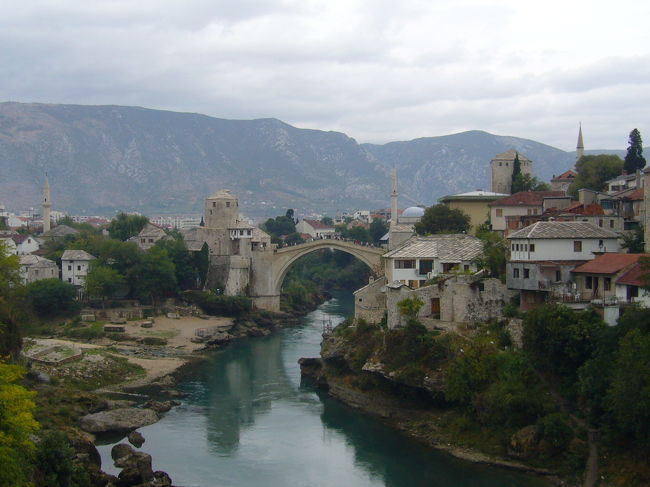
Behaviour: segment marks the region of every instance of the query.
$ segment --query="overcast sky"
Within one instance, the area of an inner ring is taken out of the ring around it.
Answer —
[[[626,148],[629,131],[637,126],[650,146],[650,2],[646,0],[546,0],[542,2],[515,0],[124,0],[110,1],[74,0],[0,0],[0,101],[133,105],[241,119],[274,117],[299,127],[341,131],[361,142],[383,142],[454,133],[472,129],[529,138],[567,150],[575,149],[578,121],[582,121],[586,148]]]

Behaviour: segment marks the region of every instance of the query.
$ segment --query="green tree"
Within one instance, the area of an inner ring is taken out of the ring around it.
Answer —
[[[515,154],[515,158],[513,162],[513,169],[511,177],[511,195],[517,192],[522,191],[519,187],[521,180],[522,173],[521,172],[521,165],[519,157],[517,151]]]
[[[59,431],[50,431],[40,441],[37,447],[35,458],[37,485],[44,487],[72,487],[74,484],[74,475],[75,471],[72,460],[74,456],[74,452],[65,434]]]
[[[131,271],[127,276],[127,279],[132,279],[134,283],[134,292],[141,299],[150,299],[153,305],[156,306],[156,299],[176,290],[177,286],[175,271],[175,267],[166,250],[156,246],[154,246],[146,252],[141,260]]]
[[[342,234],[344,237],[362,242],[368,242],[370,239],[368,231],[364,227],[360,226],[354,226],[349,229]]]
[[[329,226],[334,226],[333,218],[326,216],[320,219],[321,223],[322,223]]]
[[[639,130],[635,128],[629,133],[629,144],[624,161],[624,170],[629,174],[634,174],[638,170],[642,169],[646,165],[646,161],[643,155],[642,139]]]
[[[627,250],[628,253],[644,253],[644,229],[642,226],[638,226],[638,227],[631,231],[622,235],[622,240],[621,247]]]
[[[270,218],[262,225],[262,229],[264,230],[272,236],[277,238],[291,234],[296,232],[295,224],[293,217],[293,210],[288,210],[284,216],[278,216],[275,218]],[[288,216],[290,213],[292,216]]]
[[[371,223],[368,230],[369,236],[371,241],[375,244],[379,244],[381,240],[380,240],[388,231],[388,226],[383,219],[374,219]]]
[[[155,245],[166,250],[175,267],[175,273],[177,282],[180,289],[191,289],[197,287],[198,275],[198,270],[195,266],[194,261],[184,241],[181,236],[179,239],[169,240],[159,240]]]
[[[108,227],[110,237],[118,240],[125,241],[139,233],[145,226],[148,222],[148,218],[142,215],[131,215],[121,212],[112,219]]]
[[[622,436],[631,435],[639,443],[644,446],[650,446],[650,335],[644,334],[639,330],[632,330],[621,340],[615,358],[610,387],[607,393],[608,408],[615,419],[616,425]]]
[[[0,363],[0,487],[27,487],[32,485],[29,479],[31,471],[30,461],[33,457],[34,445],[29,437],[40,427],[33,416],[36,404],[32,401],[36,393],[27,390],[18,383],[24,374],[24,369],[17,366]]]
[[[520,174],[513,185],[511,191],[512,194],[523,191],[550,191],[550,186],[534,177],[529,174]]]
[[[9,254],[3,241],[0,241],[0,361],[17,358],[22,346],[22,341],[19,329],[19,317],[24,314],[27,307],[22,300],[23,288],[20,282],[19,269],[19,258],[15,255]]]
[[[118,290],[122,289],[125,285],[125,278],[117,271],[110,267],[93,263],[86,277],[85,286],[86,294],[91,297],[102,298],[103,301],[106,298],[112,298]]]
[[[479,229],[477,236],[482,240],[483,246],[483,253],[475,259],[477,267],[488,270],[490,276],[505,280],[506,268],[508,253],[508,241],[496,232]]]
[[[77,291],[74,285],[55,278],[34,281],[26,286],[26,292],[29,299],[31,300],[34,311],[41,316],[47,317],[73,314],[79,310],[79,304],[76,300],[77,295]]]
[[[438,204],[430,207],[425,210],[424,214],[419,222],[415,224],[415,230],[420,235],[447,233],[464,233],[468,231],[470,226],[470,217],[459,209],[452,209],[443,204]]]
[[[424,303],[419,297],[415,296],[416,297],[407,298],[397,303],[398,308],[401,315],[406,317],[410,323],[411,322],[415,321],[420,310],[424,304]]]
[[[576,163],[577,175],[574,181],[569,188],[569,194],[574,197],[578,197],[578,190],[584,188],[596,191],[601,191],[605,182],[610,179],[621,174],[624,162],[620,157],[613,155],[602,154],[600,155],[585,155]]]

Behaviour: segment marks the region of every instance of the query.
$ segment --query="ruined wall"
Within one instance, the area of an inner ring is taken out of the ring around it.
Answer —
[[[354,292],[355,306],[354,315],[355,319],[362,319],[370,323],[379,323],[383,318],[386,311],[386,295],[383,289],[386,284],[386,279],[382,277],[371,282],[367,285]]]

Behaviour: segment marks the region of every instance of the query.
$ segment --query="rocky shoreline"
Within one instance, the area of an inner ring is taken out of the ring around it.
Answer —
[[[409,437],[430,447],[447,453],[457,458],[475,463],[537,475],[547,480],[553,485],[568,485],[550,470],[530,466],[516,461],[491,456],[478,451],[460,447],[444,441],[436,432],[435,425],[436,416],[434,412],[420,408],[415,405],[406,403],[394,396],[374,390],[372,394],[353,386],[344,378],[329,374],[325,370],[323,358],[301,358],[299,362],[302,376],[314,381],[317,386],[326,391],[332,397],[354,408],[376,417],[389,426],[399,431]]]

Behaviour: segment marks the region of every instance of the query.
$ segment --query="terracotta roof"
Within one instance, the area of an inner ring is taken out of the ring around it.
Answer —
[[[646,254],[604,253],[574,269],[573,272],[578,273],[603,274],[614,274],[636,263],[640,257],[644,256]]]
[[[545,197],[559,197],[566,196],[564,192],[560,191],[527,191],[525,192],[519,192],[505,198],[489,203],[488,206],[541,206]]]
[[[570,180],[575,178],[577,175],[574,171],[570,170],[569,170],[552,179],[552,181],[566,180]]]
[[[589,222],[575,221],[539,221],[507,236],[508,239],[526,238],[527,239],[574,239],[578,238],[585,239],[611,239],[618,238],[617,234],[613,232],[599,227]]]
[[[332,230],[334,230],[334,228],[321,222],[317,220],[305,219],[303,219],[303,220],[315,229]]]
[[[637,262],[626,272],[622,276],[617,279],[616,283],[619,284],[639,286],[645,286],[649,284],[650,279],[647,277],[650,272],[650,269],[645,269]]]
[[[638,188],[629,194],[625,196],[623,196],[623,199],[630,200],[643,200],[644,198],[644,188]]]

